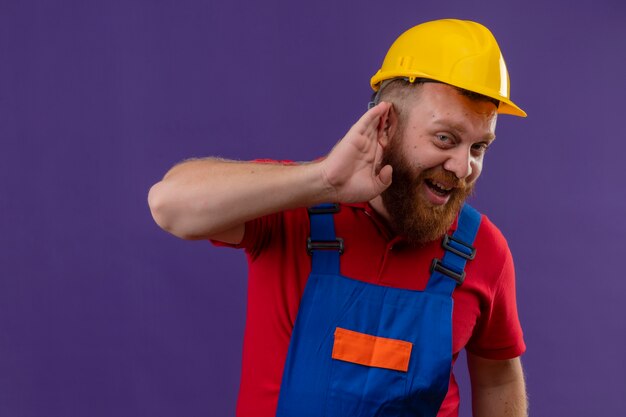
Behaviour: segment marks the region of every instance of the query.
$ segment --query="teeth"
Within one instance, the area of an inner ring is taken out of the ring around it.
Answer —
[[[449,191],[453,188],[450,187],[447,187],[442,184],[435,181],[433,181],[433,184],[439,188],[444,191]]]

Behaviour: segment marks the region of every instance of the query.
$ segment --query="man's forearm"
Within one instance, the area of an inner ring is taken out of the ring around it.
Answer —
[[[289,165],[227,161],[208,158],[187,161],[172,168],[161,181],[151,188],[148,198],[151,211],[155,220],[162,228],[179,237],[190,239],[209,238],[252,219],[281,210],[315,204],[331,198],[331,194],[326,186],[315,164]]]

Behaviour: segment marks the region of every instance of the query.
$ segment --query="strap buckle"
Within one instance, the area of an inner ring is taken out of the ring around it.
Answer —
[[[336,238],[335,240],[325,241],[314,241],[309,237],[307,240],[307,252],[310,256],[313,250],[338,250],[340,255],[343,254],[344,248],[344,242],[342,238]]]
[[[444,265],[442,261],[437,258],[434,258],[431,264],[430,272],[436,271],[441,273],[453,279],[460,285],[464,282],[465,276],[466,275],[465,271],[457,272]]]
[[[476,254],[476,250],[473,246],[468,244],[457,238],[450,236],[446,234],[443,239],[442,243],[442,247],[446,250],[451,252],[467,260],[473,260]],[[455,242],[458,246],[456,247],[452,246],[451,243],[454,244]]]

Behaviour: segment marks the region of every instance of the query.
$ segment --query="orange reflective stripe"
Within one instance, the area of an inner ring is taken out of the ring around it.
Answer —
[[[336,327],[335,336],[332,354],[332,358],[339,360],[350,362],[367,366],[383,368],[407,372],[412,348],[412,343],[400,340],[374,336]]]

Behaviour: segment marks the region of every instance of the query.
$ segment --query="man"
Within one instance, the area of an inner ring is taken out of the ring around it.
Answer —
[[[246,248],[250,265],[248,309],[238,416],[457,416],[460,395],[450,367],[462,348],[467,348],[475,416],[526,416],[525,386],[519,357],[525,349],[516,309],[513,263],[505,239],[491,222],[464,203],[481,172],[485,152],[494,139],[498,112],[526,116],[509,98],[508,74],[496,41],[486,27],[470,21],[442,20],[418,25],[397,38],[370,84],[377,92],[373,104],[324,159],[305,164],[249,163],[211,159],[191,160],[173,167],[150,191],[149,202],[155,221],[164,229],[185,239],[210,239],[219,245]]]

